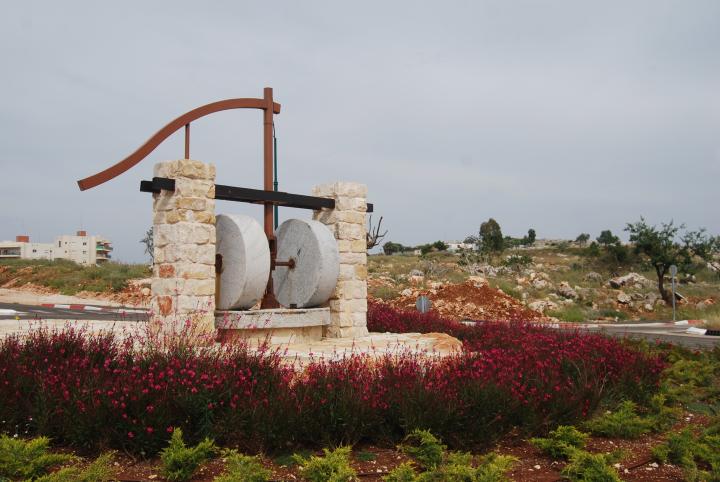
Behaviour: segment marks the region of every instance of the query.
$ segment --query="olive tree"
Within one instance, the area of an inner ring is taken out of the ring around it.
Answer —
[[[625,230],[630,233],[629,241],[634,244],[634,249],[636,253],[647,257],[655,269],[658,280],[658,289],[662,299],[668,303],[672,302],[671,295],[664,287],[664,279],[671,265],[676,265],[680,269],[686,272],[692,271],[694,264],[694,259],[711,260],[714,254],[718,251],[719,239],[707,235],[705,228],[697,231],[687,231],[680,237],[679,232],[685,229],[684,225],[677,226],[673,222],[663,223],[659,227],[648,225],[642,216],[639,221],[627,224]]]
[[[488,221],[484,222],[480,225],[478,240],[478,247],[481,252],[491,257],[493,254],[502,252],[505,245],[505,241],[499,224],[492,217]]]

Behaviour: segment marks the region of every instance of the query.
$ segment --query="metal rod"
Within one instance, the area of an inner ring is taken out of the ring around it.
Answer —
[[[274,166],[273,170],[274,176],[274,180],[273,185],[275,193],[278,191],[278,179],[277,156],[277,139],[275,135],[275,129],[273,124],[273,150]],[[277,231],[279,221],[278,208],[277,204],[274,207],[274,227]]]
[[[675,281],[675,275],[673,274],[671,275],[672,295],[672,304],[673,322],[677,321],[676,320],[676,302]]]
[[[185,159],[190,159],[190,123],[186,123],[185,126]]]
[[[175,119],[162,128],[129,156],[112,166],[96,174],[77,181],[80,190],[86,190],[113,179],[137,164],[152,152],[162,142],[179,129],[192,121],[216,112],[232,109],[250,108],[255,109],[266,109],[267,105],[265,99],[245,98],[238,98],[220,101],[205,105],[192,110]],[[272,109],[274,113],[280,113],[281,105],[273,102]]]
[[[218,200],[242,202],[257,204],[269,204],[275,206],[279,206],[315,210],[335,208],[335,200],[328,198],[294,194],[278,191],[270,191],[248,188],[216,184],[215,195],[214,199]],[[175,191],[175,179],[155,177],[151,181],[143,180],[140,184],[140,191],[153,193],[162,190]],[[366,212],[371,213],[375,210],[373,203],[366,203]]]
[[[264,100],[266,104],[264,110],[264,190],[269,191],[273,190],[273,92],[272,88],[266,87],[264,90]],[[264,204],[264,228],[268,241],[270,249],[271,267],[275,264],[277,249],[274,233],[274,212],[272,204]],[[274,295],[272,274],[269,276],[265,294],[261,302],[261,308],[277,308],[279,305]]]

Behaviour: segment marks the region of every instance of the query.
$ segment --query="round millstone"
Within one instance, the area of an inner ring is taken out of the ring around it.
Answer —
[[[285,261],[294,260],[295,266],[291,269],[285,266],[277,266],[273,273],[274,292],[278,302],[286,308],[306,308],[318,306],[326,302],[334,292],[339,272],[339,254],[336,240],[330,230],[322,223],[315,221],[295,219],[289,219],[281,224],[276,233],[278,251],[276,261]]]
[[[220,275],[219,294],[217,302],[217,309],[222,310],[245,309],[251,308],[262,298],[269,278],[270,268],[270,253],[267,238],[262,228],[257,221],[247,215],[229,215],[221,214],[216,217],[216,234],[217,238],[216,253],[222,256],[222,267]]]

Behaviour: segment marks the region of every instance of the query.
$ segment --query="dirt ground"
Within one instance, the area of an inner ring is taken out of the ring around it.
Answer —
[[[545,319],[542,314],[530,309],[514,298],[497,289],[471,281],[459,284],[446,284],[436,288],[416,290],[386,302],[397,309],[406,310],[415,308],[417,297],[421,295],[427,296],[432,304],[432,310],[445,317],[457,320],[469,319],[474,320],[535,321],[541,321]]]
[[[597,437],[589,438],[586,449],[592,453],[621,451],[624,455],[621,461],[615,465],[623,481],[684,481],[682,469],[676,465],[655,463],[651,455],[651,449],[661,443],[666,435],[650,434],[635,440],[612,439]],[[564,480],[560,474],[566,462],[554,460],[544,455],[523,437],[513,432],[490,449],[500,454],[514,456],[519,460],[507,475],[511,480],[548,482]],[[392,447],[365,446],[359,445],[354,448],[351,464],[361,481],[378,482],[395,467],[410,460],[406,455]],[[162,480],[159,459],[144,460],[137,459],[124,455],[116,457],[117,477],[121,482]],[[276,481],[291,481],[302,480],[297,466],[280,464],[290,459],[287,453],[280,456],[262,456],[263,465],[272,471],[272,479]],[[216,459],[203,466],[192,480],[199,482],[210,482],[225,469],[223,459]],[[677,431],[688,425],[703,426],[708,423],[708,418],[688,413],[671,431]]]

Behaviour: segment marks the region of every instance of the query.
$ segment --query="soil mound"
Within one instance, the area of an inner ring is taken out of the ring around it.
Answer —
[[[415,304],[418,296],[423,295],[427,296],[432,302],[431,309],[444,317],[457,320],[467,319],[481,321],[542,321],[546,319],[542,314],[527,307],[516,299],[499,290],[469,281],[461,284],[447,284],[434,289],[420,290],[415,290],[411,293],[385,302],[390,305],[401,310],[415,309]]]

